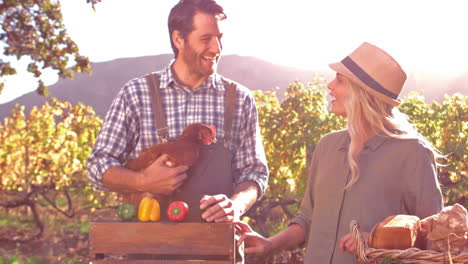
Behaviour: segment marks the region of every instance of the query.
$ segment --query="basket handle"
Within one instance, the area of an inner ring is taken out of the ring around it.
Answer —
[[[357,257],[359,262],[362,263],[369,264],[371,263],[367,257],[366,256],[365,250],[368,246],[364,239],[363,238],[359,228],[359,225],[356,220],[352,220],[350,224],[350,228],[351,234],[353,238],[356,243],[357,251]]]

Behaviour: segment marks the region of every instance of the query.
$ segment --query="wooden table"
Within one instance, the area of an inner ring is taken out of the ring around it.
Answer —
[[[90,257],[93,264],[130,263],[163,263],[167,264],[192,263],[226,264],[235,262],[235,248],[234,227],[232,223],[204,223],[140,222],[102,221],[92,221],[90,225],[89,239]]]

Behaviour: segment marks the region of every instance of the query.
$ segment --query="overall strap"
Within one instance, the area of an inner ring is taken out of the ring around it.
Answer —
[[[231,140],[232,126],[234,118],[236,105],[237,93],[237,85],[233,82],[224,81],[225,86],[226,90],[226,95],[224,125],[225,130],[224,141],[226,147],[227,149],[229,145]]]
[[[151,98],[153,114],[155,119],[157,130],[158,139],[159,143],[167,142],[169,138],[169,134],[167,122],[165,117],[165,113],[163,108],[160,93],[160,83],[159,76],[154,73],[145,76],[150,89]]]

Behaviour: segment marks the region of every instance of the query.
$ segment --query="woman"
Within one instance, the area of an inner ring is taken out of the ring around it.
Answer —
[[[247,224],[241,222],[236,225],[242,235],[240,242],[245,241],[247,245],[245,253],[265,253],[306,243],[305,263],[351,263],[355,262],[356,246],[349,232],[349,225],[352,220],[357,220],[366,238],[374,225],[390,215],[402,214],[415,215],[422,219],[440,211],[443,205],[441,192],[437,180],[435,159],[438,155],[436,150],[424,137],[419,134],[396,107],[400,103],[398,96],[406,79],[406,74],[392,57],[379,48],[368,43],[364,43],[343,60],[329,65],[336,73],[336,77],[327,85],[333,99],[330,111],[347,118],[347,129],[328,134],[319,141],[313,154],[306,191],[299,212],[292,220],[287,229],[267,239],[254,232]]]

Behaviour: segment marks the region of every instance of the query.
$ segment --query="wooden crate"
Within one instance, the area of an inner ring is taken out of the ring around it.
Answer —
[[[90,257],[93,264],[127,263],[150,264],[162,263],[167,264],[191,263],[226,264],[235,262],[235,248],[234,227],[232,223],[183,223],[139,222],[95,221],[90,223],[89,241]]]

